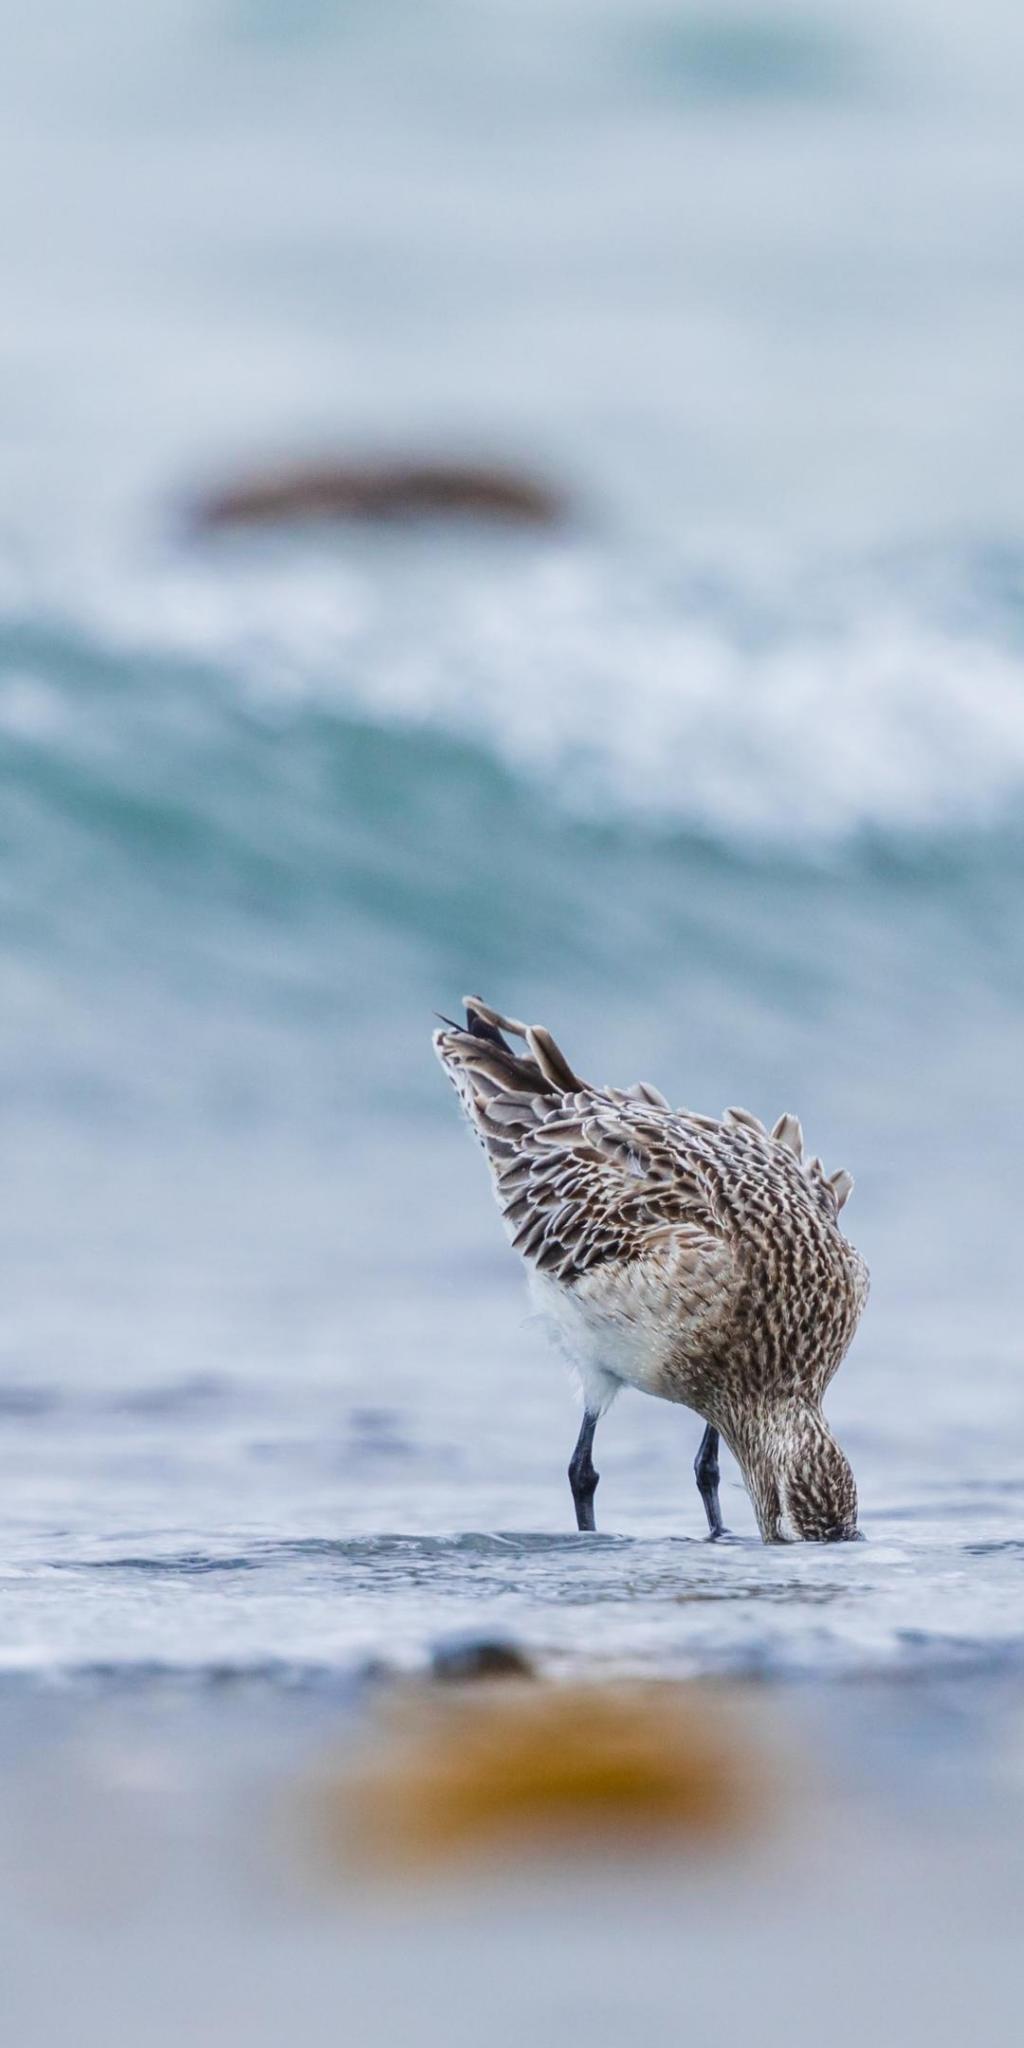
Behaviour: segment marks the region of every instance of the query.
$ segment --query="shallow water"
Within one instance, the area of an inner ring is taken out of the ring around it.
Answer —
[[[935,1431],[925,1457],[854,1420],[844,1434],[860,1476],[866,1541],[861,1546],[764,1550],[736,1474],[728,1467],[722,1501],[733,1539],[711,1546],[688,1467],[700,1426],[676,1411],[624,1399],[602,1424],[600,1534],[580,1539],[573,1530],[563,1459],[575,1425],[570,1401],[536,1331],[509,1332],[506,1409],[479,1389],[389,1404],[344,1398],[332,1384],[210,1379],[92,1391],[73,1400],[23,1386],[3,1388],[6,1557],[0,1580],[4,1669],[11,1683],[37,1677],[130,1683],[156,1671],[191,1683],[276,1673],[287,1686],[342,1691],[364,1665],[382,1660],[400,1671],[423,1669],[437,1641],[471,1631],[511,1637],[554,1675],[627,1671],[795,1676],[1011,1672],[1019,1668],[1024,1460],[992,1452],[989,1435]],[[421,1349],[402,1361],[412,1375]]]

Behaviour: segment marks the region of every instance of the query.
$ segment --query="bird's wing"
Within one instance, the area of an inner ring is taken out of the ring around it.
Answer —
[[[657,1091],[640,1086],[628,1096],[594,1088],[578,1079],[547,1032],[517,1025],[469,999],[467,1026],[436,1033],[435,1045],[489,1158],[496,1195],[514,1246],[532,1266],[568,1283],[608,1261],[628,1264],[671,1242],[696,1273],[705,1253],[720,1263],[723,1233],[714,1206],[712,1181],[702,1172],[700,1133],[666,1111]],[[503,1042],[502,1028],[524,1035],[530,1057],[519,1057]]]

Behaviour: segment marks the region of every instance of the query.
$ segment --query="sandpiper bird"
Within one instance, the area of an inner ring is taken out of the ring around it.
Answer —
[[[623,1385],[687,1405],[707,1423],[694,1468],[712,1538],[724,1534],[718,1499],[720,1435],[740,1465],[764,1542],[837,1541],[857,1538],[857,1496],[852,1470],[823,1417],[821,1400],[853,1337],[868,1291],[867,1268],[839,1229],[838,1216],[854,1184],[844,1170],[827,1177],[817,1157],[805,1162],[800,1122],[786,1113],[770,1133],[753,1114],[733,1107],[719,1119],[671,1108],[658,1090],[641,1082],[625,1092],[581,1081],[545,1028],[525,1026],[470,996],[463,1027],[443,1018],[434,1046],[487,1153],[494,1190],[512,1242],[527,1264],[534,1301],[579,1370],[585,1413],[568,1473],[580,1530],[595,1529],[593,1443],[597,1422]],[[505,1033],[527,1044],[521,1055],[508,1044]]]

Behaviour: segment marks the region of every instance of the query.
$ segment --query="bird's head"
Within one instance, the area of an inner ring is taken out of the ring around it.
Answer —
[[[788,1402],[757,1418],[753,1426],[741,1430],[735,1448],[765,1542],[837,1542],[859,1540],[857,1491],[852,1469],[816,1403]]]

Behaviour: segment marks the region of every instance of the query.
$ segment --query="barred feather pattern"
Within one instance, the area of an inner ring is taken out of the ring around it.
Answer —
[[[623,1384],[687,1405],[719,1429],[740,1463],[765,1540],[854,1534],[857,1509],[852,1474],[821,1413],[820,1402],[853,1337],[867,1294],[867,1270],[837,1221],[854,1183],[844,1170],[827,1176],[819,1158],[805,1159],[800,1121],[784,1114],[770,1131],[749,1111],[732,1107],[717,1118],[675,1109],[648,1083],[621,1090],[583,1082],[545,1028],[526,1026],[470,996],[464,1026],[448,1025],[434,1034],[437,1054],[483,1147],[508,1235],[528,1266],[534,1298],[580,1371],[587,1407],[601,1411]]]

